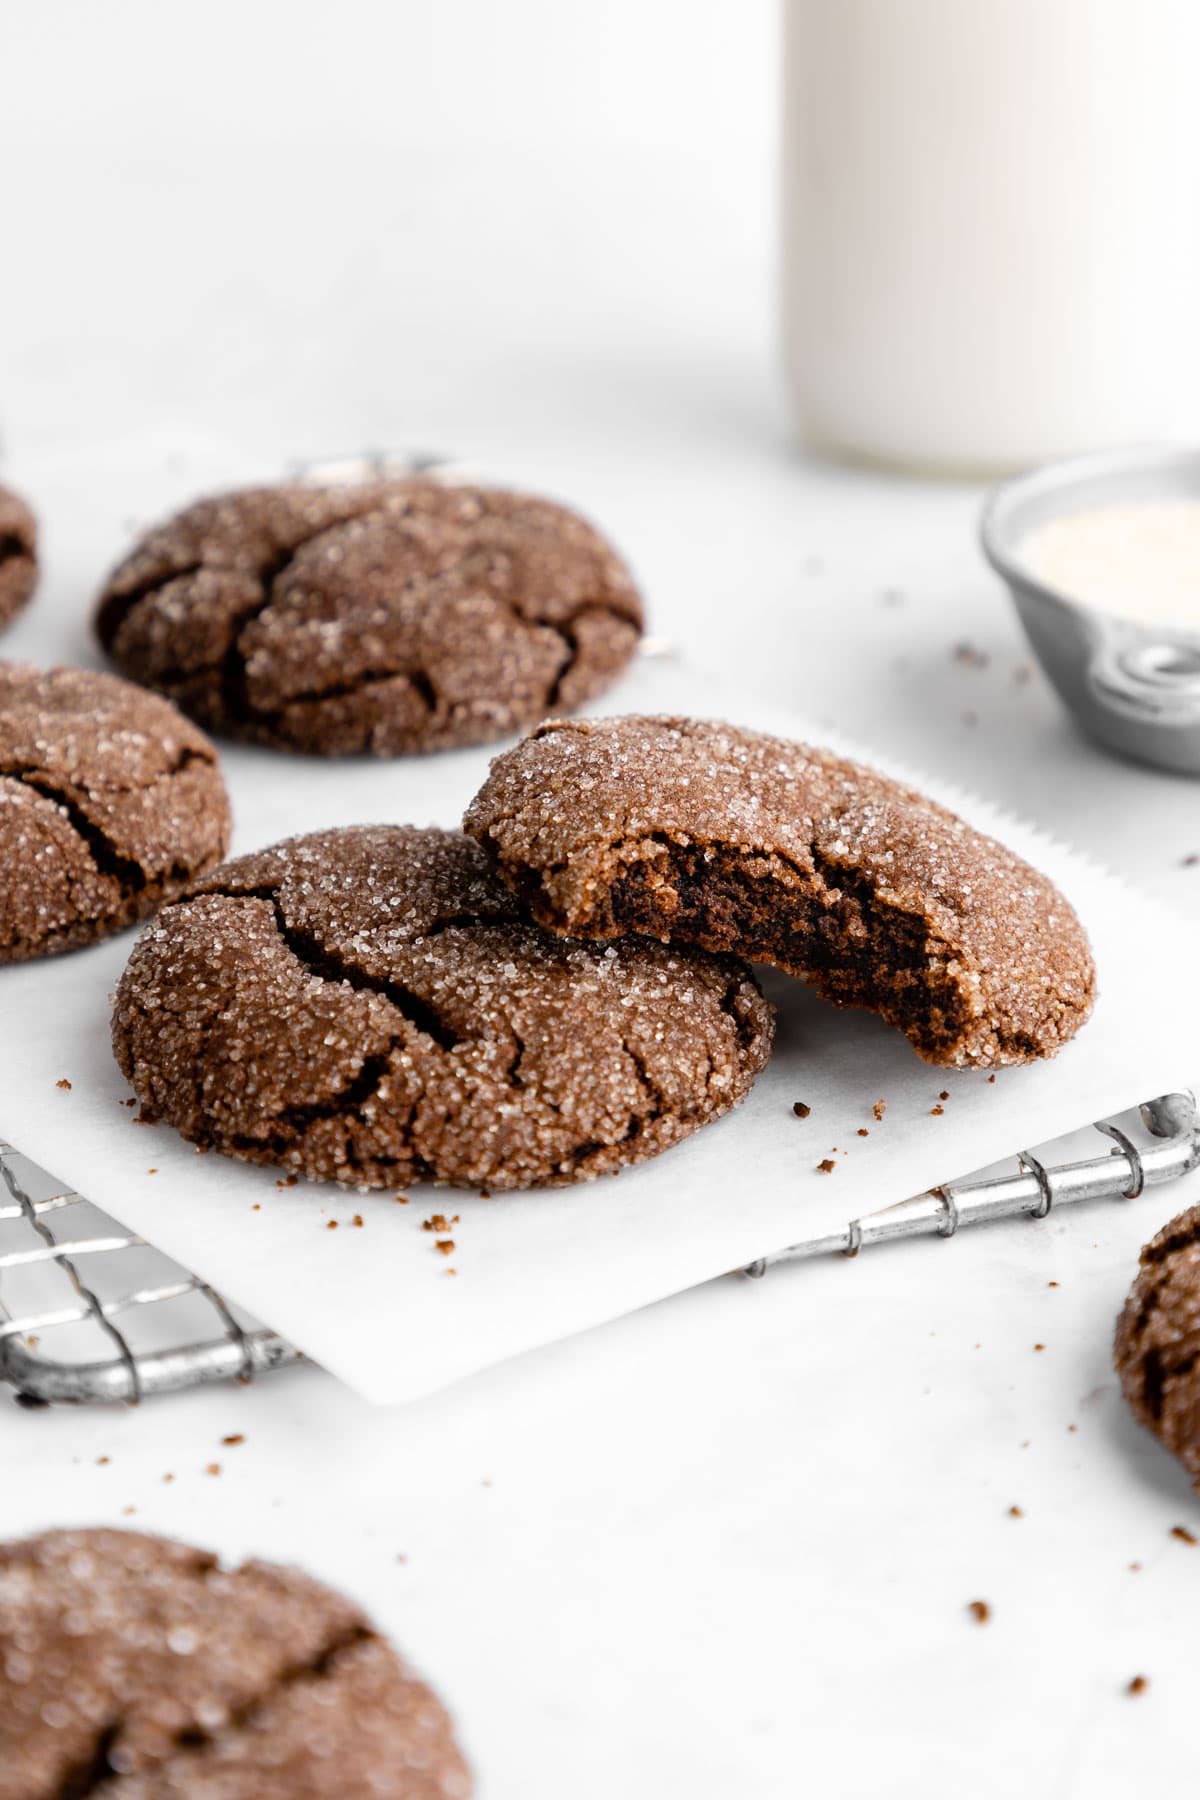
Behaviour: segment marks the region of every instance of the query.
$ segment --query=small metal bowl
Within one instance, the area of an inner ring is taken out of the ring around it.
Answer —
[[[1008,586],[1029,641],[1063,701],[1087,734],[1118,754],[1178,772],[1200,775],[1200,632],[1175,625],[1147,625],[1126,620],[1043,585],[1022,561],[1022,545],[1032,530],[1056,517],[1102,506],[1149,500],[1200,499],[1200,450],[1137,449],[1105,452],[1048,464],[1002,485],[989,496],[981,519],[983,553]]]

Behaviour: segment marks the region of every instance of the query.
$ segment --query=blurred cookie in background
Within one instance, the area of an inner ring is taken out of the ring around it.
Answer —
[[[38,577],[36,520],[29,506],[15,493],[0,484],[0,630],[4,629],[26,605],[35,589]]]
[[[548,710],[570,711],[605,689],[627,664],[642,630],[643,606],[628,570],[606,539],[580,516],[553,502],[500,490],[410,479],[330,486],[290,485],[241,491],[200,501],[148,533],[112,575],[100,599],[96,629],[105,648],[124,674],[171,697],[204,727],[220,735],[321,755],[418,752],[489,741],[536,723]]]
[[[355,1605],[298,1570],[256,1560],[228,1570],[212,1554],[167,1539],[108,1529],[60,1530],[0,1546],[0,1800],[55,1800],[87,1794],[108,1800],[356,1800],[466,1800],[472,1785],[445,1710]]]

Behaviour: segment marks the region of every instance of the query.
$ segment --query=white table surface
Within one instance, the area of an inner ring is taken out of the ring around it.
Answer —
[[[412,442],[472,454],[501,475],[573,498],[608,526],[638,566],[659,632],[686,642],[697,661],[955,776],[1104,857],[1184,909],[1200,908],[1200,807],[1195,786],[1112,761],[1079,740],[1029,663],[1014,620],[973,547],[978,491],[889,480],[808,464],[787,442],[772,345],[772,18],[735,0],[621,0],[597,13],[541,0],[324,7],[147,4],[28,8],[6,25],[5,91],[6,273],[0,319],[5,477],[31,485],[40,455],[133,432],[205,432],[277,458]],[[1114,1390],[1107,1340],[1140,1243],[1197,1185],[1138,1202],[780,1273],[757,1285],[726,1280],[397,1412],[371,1411],[315,1370],[126,1411],[31,1413],[0,1406],[0,1525],[6,1535],[56,1522],[121,1522],[301,1562],[358,1594],[436,1682],[457,1715],[485,1800],[762,1796],[1104,1796],[1190,1772],[1200,1554],[1169,1534],[1200,1515],[1183,1475],[1129,1420]],[[93,582],[71,559],[70,520],[44,521],[56,581]],[[36,636],[30,621],[4,640],[14,656]],[[994,1608],[982,1629],[964,1611],[977,1597]],[[964,640],[988,657],[982,668],[954,656]],[[1170,981],[1147,945],[1147,982]]]

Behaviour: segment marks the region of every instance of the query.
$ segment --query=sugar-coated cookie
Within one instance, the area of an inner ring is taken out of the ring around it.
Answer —
[[[111,577],[101,597],[96,629],[121,672],[168,695],[211,732],[264,744],[321,754],[418,752],[487,741],[533,724],[550,708],[573,709],[607,687],[631,657],[641,629],[643,608],[632,578],[607,540],[575,513],[548,501],[497,490],[415,480],[326,487],[297,485],[241,491],[199,502],[147,534]]]
[[[190,1141],[253,1161],[284,1163],[310,1176],[384,1187],[421,1179],[494,1188],[561,1185],[620,1169],[654,1156],[738,1103],[769,1056],[771,1013],[744,963],[642,941],[603,946],[567,942],[529,922],[476,843],[458,833],[375,826],[319,832],[234,861],[194,885],[189,897],[164,910],[138,940],[119,988],[113,1018],[114,1053],[149,1117],[166,1119]]]
[[[1047,878],[945,809],[898,782],[820,749],[717,723],[672,718],[624,717],[594,721],[550,721],[496,760],[464,823],[537,921],[574,938],[616,940],[630,933],[767,962],[806,979],[838,1004],[870,1007],[906,1034],[922,1058],[939,1065],[992,1067],[1054,1055],[1089,1016],[1096,979],[1088,940],[1072,908]]]
[[[143,918],[220,860],[229,845],[229,806],[214,746],[168,701],[109,675],[62,668],[45,671],[21,664],[0,663],[0,964],[79,948]]]
[[[1136,1416],[1184,1465],[1194,1484],[1200,1489],[1200,1207],[1193,1207],[1170,1222],[1140,1253],[1138,1275],[1119,1320],[1114,1347],[1114,1360],[1124,1394]]]
[[[351,1602],[294,1569],[257,1561],[226,1570],[211,1553],[162,1538],[107,1529],[57,1530],[0,1546],[0,1800],[57,1800],[85,1794],[99,1800],[357,1800],[467,1800],[471,1781],[444,1709]]]

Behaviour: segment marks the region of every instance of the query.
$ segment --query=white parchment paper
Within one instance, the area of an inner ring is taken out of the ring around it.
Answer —
[[[997,1074],[932,1070],[875,1018],[825,1007],[796,982],[767,979],[779,1011],[776,1055],[745,1106],[651,1164],[571,1191],[483,1198],[471,1192],[408,1188],[408,1201],[314,1185],[279,1189],[276,1173],[197,1153],[166,1128],[136,1125],[109,1046],[109,1001],[133,939],[128,935],[73,956],[0,970],[0,1134],[275,1328],[371,1400],[390,1403],[422,1395],[499,1360],[581,1330],[732,1269],[762,1254],[1191,1080],[1200,980],[1187,925],[1113,876],[927,773],[895,769],[1028,858],[1061,885],[1091,933],[1102,992],[1093,1020],[1055,1062]],[[199,444],[169,464],[159,444],[132,443],[44,468],[38,497],[52,520],[46,588],[11,649],[33,660],[99,663],[87,631],[91,596],[133,527],[202,490],[275,473]],[[386,820],[455,825],[484,775],[491,749],[388,762],[322,761],[228,747],[223,756],[235,811],[237,852],[322,826]],[[691,675],[685,655],[643,662],[608,698],[602,711],[687,711],[829,743],[828,731],[807,731],[802,715],[762,706],[740,680],[716,689]],[[440,1254],[424,1222],[436,1212],[455,1217],[453,1256]],[[871,745],[838,745],[886,769],[895,766]],[[795,1099],[812,1107],[805,1121],[792,1114]]]

